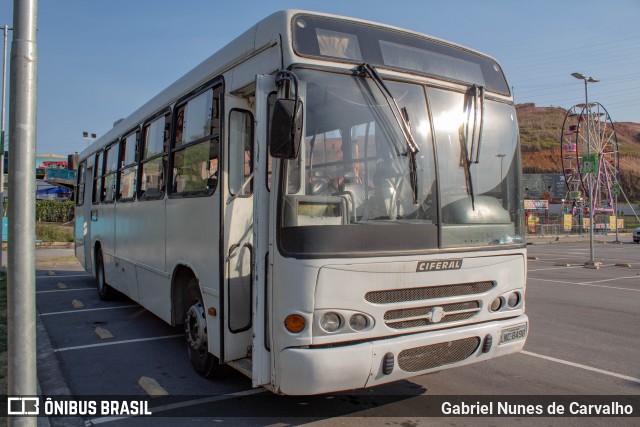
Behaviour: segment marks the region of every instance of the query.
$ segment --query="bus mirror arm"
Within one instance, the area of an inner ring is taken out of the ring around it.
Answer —
[[[271,156],[275,158],[286,159],[295,159],[298,155],[302,137],[303,117],[302,101],[298,97],[298,82],[297,78],[293,72],[286,70],[278,72],[276,76],[276,85],[281,95],[275,102],[270,128],[269,143]]]

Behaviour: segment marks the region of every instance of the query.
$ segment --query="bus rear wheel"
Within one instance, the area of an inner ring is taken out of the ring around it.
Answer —
[[[184,328],[189,358],[193,367],[202,377],[209,378],[217,375],[222,367],[219,363],[219,359],[211,354],[208,350],[207,328],[206,315],[197,280],[193,277],[189,282],[185,293],[186,309],[184,315]]]
[[[115,295],[115,291],[111,286],[106,283],[105,277],[103,256],[101,250],[98,250],[96,256],[96,282],[99,298],[104,301],[111,300]]]

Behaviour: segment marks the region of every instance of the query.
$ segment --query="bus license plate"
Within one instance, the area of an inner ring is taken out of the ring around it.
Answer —
[[[499,343],[499,345],[506,344],[515,341],[520,340],[525,338],[527,334],[527,323],[523,323],[514,327],[511,327],[502,331]]]

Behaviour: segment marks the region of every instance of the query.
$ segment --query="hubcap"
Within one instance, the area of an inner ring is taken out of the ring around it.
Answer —
[[[203,306],[199,301],[190,306],[186,314],[185,325],[186,335],[189,345],[194,349],[199,352],[206,350],[206,345],[207,341],[206,336],[206,320]]]

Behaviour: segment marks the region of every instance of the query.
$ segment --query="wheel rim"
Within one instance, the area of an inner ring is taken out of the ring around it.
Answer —
[[[190,347],[200,353],[207,351],[206,322],[203,304],[199,301],[195,301],[189,308],[186,314],[185,325],[185,329],[186,337]]]

